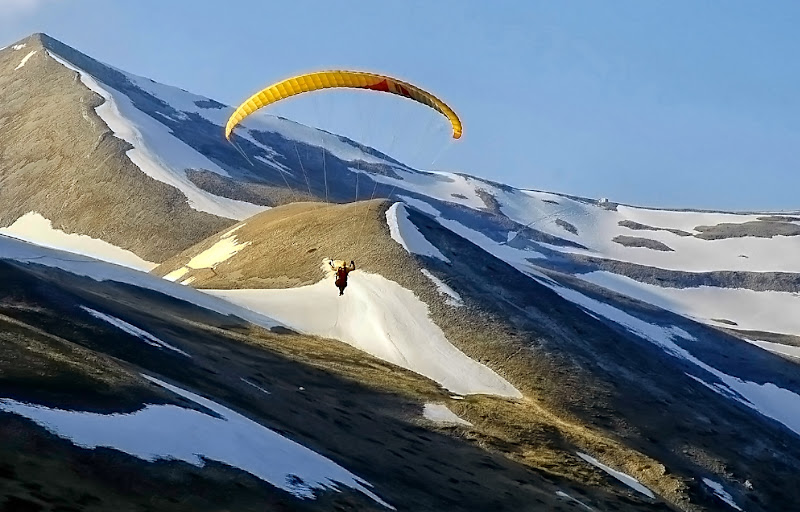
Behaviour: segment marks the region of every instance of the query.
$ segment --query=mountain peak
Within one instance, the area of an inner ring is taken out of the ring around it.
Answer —
[[[8,46],[18,46],[23,45],[32,47],[37,48],[47,48],[47,43],[50,41],[57,41],[48,35],[44,33],[40,33],[36,32],[38,33],[33,33],[17,41]]]

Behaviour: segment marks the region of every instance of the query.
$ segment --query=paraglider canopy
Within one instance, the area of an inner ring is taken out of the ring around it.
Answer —
[[[363,89],[389,93],[405,97],[425,105],[443,114],[452,124],[452,135],[454,139],[460,138],[463,130],[461,121],[453,110],[438,98],[416,86],[385,75],[355,71],[333,70],[309,73],[290,78],[266,87],[249,98],[236,109],[228,121],[225,131],[225,136],[229,141],[234,128],[244,119],[258,109],[292,96],[313,91],[330,88],[342,88]]]

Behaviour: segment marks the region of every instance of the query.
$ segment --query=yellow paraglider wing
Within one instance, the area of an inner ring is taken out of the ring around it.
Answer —
[[[411,84],[383,75],[352,71],[322,71],[302,75],[287,79],[267,87],[252,96],[236,109],[228,121],[224,135],[229,140],[233,130],[242,120],[260,108],[298,94],[329,88],[346,88],[365,89],[390,93],[408,98],[428,106],[443,114],[452,123],[453,138],[458,139],[462,134],[462,125],[456,113],[446,104],[431,94]]]

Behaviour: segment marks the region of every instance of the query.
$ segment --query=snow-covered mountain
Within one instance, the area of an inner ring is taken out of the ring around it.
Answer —
[[[67,454],[62,463],[82,456],[59,438],[82,448],[109,447],[131,456],[123,470],[138,474],[140,461],[176,459],[197,467],[212,460],[256,478],[239,496],[264,495],[263,481],[292,495],[266,493],[295,507],[335,509],[330,489],[347,490],[347,506],[382,509],[519,510],[528,504],[554,509],[788,510],[798,499],[796,468],[800,465],[800,323],[792,314],[800,300],[800,212],[730,212],[659,210],[533,190],[521,190],[469,175],[417,170],[348,139],[268,115],[254,116],[235,132],[242,153],[225,141],[221,132],[232,108],[215,101],[107,66],[41,33],[0,50],[0,270],[8,277],[0,320],[10,334],[7,363],[0,361],[0,429],[11,430],[23,419],[48,430],[50,444]],[[462,454],[470,469],[458,474],[447,458],[437,458],[429,441],[386,448],[404,469],[402,478],[390,479],[388,463],[375,464],[392,438],[409,428],[437,431],[436,455]],[[247,459],[244,447],[269,451],[274,443],[294,443],[315,470],[267,473],[266,464]],[[185,425],[199,437],[180,441],[180,430],[152,432],[175,447],[126,444],[128,426],[107,412],[125,410],[131,422]],[[307,386],[291,380],[304,372],[322,371],[317,392],[328,398],[358,382],[357,397],[314,410],[317,427],[307,427]],[[345,297],[338,298],[325,258],[357,260]],[[62,364],[71,367],[69,393],[35,393],[31,383],[56,377]],[[352,433],[353,410],[383,411],[364,440]],[[61,420],[80,410],[91,431],[122,430],[120,437],[86,438],[86,429]],[[233,484],[212,462],[200,472],[217,490]],[[38,363],[31,359],[22,370],[12,360],[27,360],[23,347],[51,340]],[[292,390],[281,395],[285,410],[274,410],[272,385]],[[208,436],[237,439],[228,447],[204,444]],[[86,392],[89,381],[105,379],[105,392]],[[123,500],[118,488],[101,479],[107,496]],[[125,368],[125,378],[113,379],[115,364]]]

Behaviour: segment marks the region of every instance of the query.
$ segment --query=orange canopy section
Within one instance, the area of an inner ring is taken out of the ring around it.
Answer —
[[[225,137],[229,140],[234,129],[241,121],[258,109],[292,96],[312,91],[330,88],[344,88],[365,89],[390,93],[408,98],[430,107],[444,115],[452,125],[454,139],[461,138],[463,128],[460,119],[450,107],[433,95],[413,85],[387,76],[365,72],[333,70],[304,74],[270,85],[252,96],[236,109],[229,119],[225,131]]]

